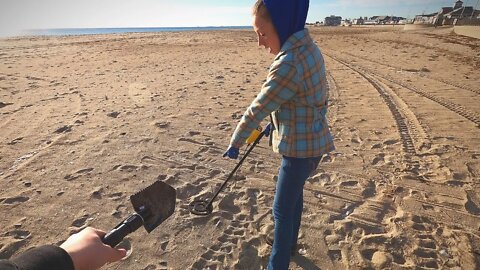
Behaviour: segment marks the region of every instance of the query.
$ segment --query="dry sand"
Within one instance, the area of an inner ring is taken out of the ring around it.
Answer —
[[[126,260],[104,267],[110,269],[259,269],[266,264],[270,249],[263,239],[273,228],[271,212],[276,174],[280,158],[269,149],[266,141],[261,142],[214,205],[214,213],[208,217],[193,216],[186,208],[192,199],[212,194],[236,163],[221,157],[237,122],[265,78],[272,56],[257,47],[254,31],[214,31],[206,32],[163,33],[6,39],[0,40],[0,258],[6,258],[34,246],[64,241],[69,234],[89,225],[108,231],[132,211],[128,196],[159,178],[178,189],[177,208],[175,214],[149,235],[142,229],[127,238],[133,252]],[[299,254],[292,259],[290,269],[480,269],[480,40],[454,35],[451,29],[432,29],[410,32],[386,28],[313,28],[312,34],[324,53],[330,85],[331,106],[328,114],[337,150],[324,158],[320,166],[305,186],[305,204]]]

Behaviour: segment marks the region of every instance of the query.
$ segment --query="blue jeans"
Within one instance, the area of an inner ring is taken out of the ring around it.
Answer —
[[[283,156],[281,165],[279,171],[273,207],[273,214],[275,222],[274,241],[268,267],[269,270],[287,270],[290,260],[291,248],[296,246],[297,242],[303,208],[303,187],[306,180],[317,167],[322,157],[302,158],[289,157]]]

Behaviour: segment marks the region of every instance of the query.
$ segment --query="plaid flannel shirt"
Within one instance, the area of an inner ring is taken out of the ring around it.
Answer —
[[[326,118],[328,94],[328,87],[323,57],[319,49],[310,37],[308,30],[305,29],[294,34],[285,42],[270,68],[268,76],[260,92],[245,112],[236,128],[229,145],[240,148],[251,133],[260,123],[263,119],[273,112],[273,150],[285,156],[302,158],[321,156],[335,149]]]

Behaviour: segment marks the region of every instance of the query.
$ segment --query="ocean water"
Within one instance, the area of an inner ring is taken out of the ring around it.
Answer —
[[[147,28],[86,28],[44,29],[39,29],[27,30],[22,33],[22,35],[35,36],[52,36],[75,35],[85,35],[108,34],[131,33],[140,33],[163,32],[192,31],[207,31],[218,30],[241,29],[252,29],[252,26],[216,26],[214,27],[163,27],[153,28],[155,27]]]

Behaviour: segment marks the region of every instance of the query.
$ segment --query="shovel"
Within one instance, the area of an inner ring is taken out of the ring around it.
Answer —
[[[176,192],[174,188],[164,182],[156,181],[153,184],[129,197],[134,208],[135,212],[120,223],[116,227],[106,234],[102,241],[105,244],[114,247],[120,243],[125,236],[135,231],[143,225],[148,233],[152,231],[170,216],[173,214],[175,208]]]

